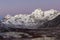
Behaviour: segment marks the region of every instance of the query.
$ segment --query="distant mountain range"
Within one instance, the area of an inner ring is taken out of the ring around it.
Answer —
[[[4,17],[4,18],[0,23],[0,27],[5,28],[16,28],[29,29],[36,29],[50,27],[54,27],[59,25],[60,23],[60,12],[56,10],[52,9],[47,11],[42,11],[41,9],[37,9],[33,12],[31,12],[33,13],[29,15],[25,14],[21,14],[13,16],[8,15]]]

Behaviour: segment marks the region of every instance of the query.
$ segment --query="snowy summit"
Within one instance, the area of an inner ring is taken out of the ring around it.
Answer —
[[[33,26],[39,26],[43,24],[44,22],[52,20],[58,16],[59,14],[60,16],[60,12],[58,12],[58,11],[53,9],[45,11],[43,11],[40,9],[36,9],[35,11],[28,15],[26,14],[21,14],[13,16],[8,15],[4,17],[6,18],[4,19],[8,19],[2,22],[2,23],[10,25],[14,25],[15,26],[19,25],[18,28],[21,28],[19,27],[24,28],[22,27],[29,28],[37,28]]]

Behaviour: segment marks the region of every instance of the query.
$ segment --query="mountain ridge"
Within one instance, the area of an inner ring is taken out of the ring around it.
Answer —
[[[46,26],[46,27],[50,25],[50,26],[54,24],[55,25],[54,23],[55,23],[55,21],[57,21],[56,23],[57,23],[57,25],[60,24],[60,23],[57,22],[60,20],[60,16],[59,15],[60,15],[60,12],[56,10],[52,9],[47,11],[43,11],[41,9],[37,9],[34,12],[32,12],[33,13],[28,15],[27,14],[19,14],[20,15],[10,16],[10,15],[8,15],[4,17],[5,19],[3,19],[2,24],[4,24],[8,29],[10,26],[11,28],[22,28],[22,29],[38,29],[40,27],[40,28]],[[52,23],[53,23],[53,24]]]

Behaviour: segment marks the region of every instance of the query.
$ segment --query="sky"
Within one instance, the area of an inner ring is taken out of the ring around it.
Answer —
[[[26,14],[24,13],[28,14],[32,13],[35,9],[40,8],[43,10],[47,10],[52,9],[59,10],[60,12],[60,0],[0,0],[0,16],[4,16],[8,14],[12,15],[21,14],[19,13]]]

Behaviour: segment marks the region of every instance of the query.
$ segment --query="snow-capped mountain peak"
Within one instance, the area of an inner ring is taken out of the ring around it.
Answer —
[[[20,28],[22,24],[22,28],[24,26],[26,28],[37,28],[33,26],[39,26],[43,24],[44,22],[52,20],[58,16],[59,14],[60,16],[60,12],[59,12],[56,10],[52,9],[47,11],[43,11],[40,9],[36,9],[35,11],[28,15],[26,14],[21,14],[13,16],[8,15],[4,17],[6,18],[4,19],[9,19],[1,23],[12,25],[11,24],[16,26],[17,25],[21,25],[19,26]]]

